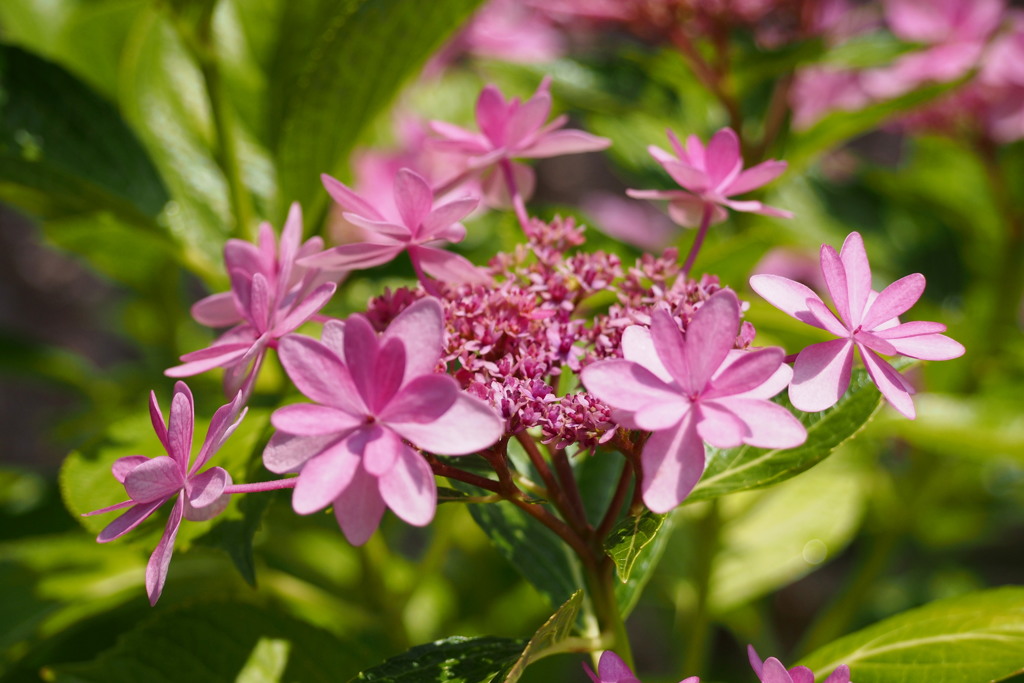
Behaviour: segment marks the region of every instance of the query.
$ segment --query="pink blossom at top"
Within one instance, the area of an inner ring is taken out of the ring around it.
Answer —
[[[771,657],[762,662],[753,646],[748,645],[748,657],[753,670],[762,683],[814,683],[815,677],[811,669],[803,666],[796,666],[787,670],[776,657]],[[844,664],[836,668],[823,683],[850,683],[850,668]]]
[[[445,242],[459,242],[465,237],[466,229],[459,221],[475,209],[479,199],[465,196],[434,207],[434,192],[424,178],[408,168],[402,168],[395,174],[393,190],[396,216],[385,207],[377,208],[340,181],[326,175],[322,176],[324,186],[335,201],[345,210],[344,218],[367,231],[368,241],[341,245],[302,259],[301,264],[306,267],[353,270],[374,267],[390,261],[406,250],[419,277],[424,282],[423,272],[441,280],[456,281],[474,281],[482,278],[477,268],[462,256],[444,250],[435,245]]]
[[[489,85],[483,89],[476,103],[476,120],[481,133],[475,133],[447,122],[431,121],[431,127],[440,138],[432,142],[439,149],[461,154],[465,157],[469,174],[482,176],[485,203],[493,207],[506,207],[510,201],[508,186],[498,167],[502,162],[522,158],[541,158],[603,150],[611,144],[610,140],[573,129],[562,129],[569,117],[562,115],[545,124],[551,110],[550,77],[545,77],[532,97],[522,103],[517,97],[507,100],[495,85]],[[525,199],[532,195],[535,179],[532,169],[522,164],[511,163],[512,172],[518,192]]]
[[[688,496],[705,469],[704,441],[723,449],[746,444],[769,448],[789,448],[806,440],[806,429],[788,410],[767,400],[784,389],[793,373],[783,362],[785,352],[775,347],[743,352],[732,349],[740,324],[738,300],[733,292],[724,289],[712,295],[697,311],[682,334],[670,313],[660,308],[652,313],[650,329],[640,326],[627,327],[622,338],[623,359],[600,361],[583,368],[581,378],[588,391],[613,408],[612,418],[627,427],[652,432],[641,453],[643,478],[642,489],[644,502],[655,513],[669,512]]]
[[[209,520],[221,513],[227,505],[230,496],[223,491],[232,483],[229,473],[218,466],[198,472],[220,448],[237,427],[248,409],[242,408],[242,395],[238,393],[232,401],[215,412],[197,458],[190,464],[194,425],[194,402],[189,388],[181,381],[175,384],[168,423],[164,421],[155,393],[150,396],[150,414],[153,427],[167,454],[152,458],[142,455],[125,456],[115,461],[112,467],[113,475],[125,488],[130,500],[87,513],[87,516],[128,508],[126,512],[111,522],[97,537],[98,542],[105,543],[116,539],[135,528],[173,497],[175,502],[163,534],[148,562],[146,573],[146,586],[150,602],[155,605],[161,594],[166,578],[175,540],[182,518],[194,521]]]
[[[792,218],[792,213],[751,200],[732,200],[732,196],[745,193],[765,185],[781,175],[787,165],[784,161],[768,160],[744,171],[737,134],[729,128],[723,128],[713,136],[706,147],[696,135],[690,135],[684,146],[670,129],[666,132],[676,155],[668,153],[656,146],[649,146],[649,152],[684,190],[627,190],[627,195],[640,199],[664,199],[669,201],[669,215],[680,225],[694,227],[700,224],[705,212],[711,211],[710,220],[712,224],[723,221],[727,216],[726,208],[741,211],[786,218]]]
[[[596,675],[591,668],[584,662],[583,666],[584,671],[594,683],[641,683],[631,670],[619,656],[608,649],[601,655],[598,666],[598,671]],[[684,679],[681,683],[699,683],[699,678],[695,676]]]
[[[437,454],[458,455],[474,453],[493,444],[503,433],[504,423],[485,402],[462,392],[453,377],[436,372],[441,357],[444,329],[441,306],[435,298],[418,300],[397,316],[379,338],[366,318],[355,314],[344,322],[332,321],[325,324],[322,342],[296,335],[281,340],[280,359],[297,389],[315,402],[286,406],[275,411],[270,420],[277,430],[263,454],[264,465],[274,473],[300,472],[292,500],[294,511],[307,515],[333,504],[337,521],[351,544],[363,544],[377,528],[386,506],[411,525],[423,526],[433,518],[437,494],[432,472],[426,460],[406,443]]]
[[[834,314],[813,291],[801,284],[780,276],[757,275],[750,278],[750,286],[771,304],[797,319],[836,335],[839,339],[811,345],[796,356],[789,396],[794,406],[803,411],[821,411],[835,404],[849,387],[854,347],[858,349],[872,380],[896,410],[912,420],[915,416],[911,387],[901,375],[877,354],[901,355],[928,360],[948,360],[964,354],[964,346],[942,334],[946,328],[940,323],[919,321],[900,323],[898,317],[916,303],[925,289],[925,278],[920,273],[906,276],[877,293],[872,290],[870,267],[861,236],[854,231],[846,239],[839,254],[830,246],[823,245],[820,253],[822,273],[838,314]]]
[[[164,374],[171,377],[193,376],[216,367],[225,367],[225,392],[232,396],[245,386],[245,394],[251,389],[250,379],[255,377],[267,348],[274,346],[280,338],[290,333],[313,317],[327,302],[334,293],[339,272],[299,265],[297,261],[322,249],[324,244],[319,237],[314,237],[301,244],[302,218],[300,206],[295,202],[291,207],[278,245],[272,228],[267,222],[260,226],[257,245],[233,239],[225,245],[225,262],[231,282],[231,291],[212,295],[197,302],[192,308],[193,317],[202,324],[212,327],[232,327],[207,348],[182,355],[183,364],[167,369]]]

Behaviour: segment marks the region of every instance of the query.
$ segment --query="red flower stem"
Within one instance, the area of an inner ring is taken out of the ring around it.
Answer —
[[[684,275],[689,276],[692,267],[710,226],[715,205],[705,202],[701,222],[696,237],[682,269]]]
[[[629,488],[633,473],[632,461],[627,457],[611,501],[602,520],[597,528],[595,536],[598,541],[602,543],[616,523]]]
[[[522,493],[517,490],[517,495],[506,497],[509,501],[547,527],[569,545],[582,561],[588,573],[596,570],[594,559],[589,547],[584,541],[570,526],[554,515],[542,504],[530,502],[522,498]]]
[[[532,463],[540,475],[548,491],[551,501],[565,519],[577,533],[582,534],[586,529],[586,521],[578,515],[566,499],[565,492],[553,474],[533,438],[521,431],[516,437],[527,453]]]
[[[578,517],[583,527],[588,530],[592,528],[587,519],[584,505],[566,451],[562,448],[554,449],[553,458],[557,475],[567,499],[568,504]]]
[[[225,487],[224,492],[229,494],[244,493],[251,493],[294,488],[298,481],[297,477],[261,482],[256,482],[245,484],[235,484]]]
[[[521,226],[526,233],[529,233],[529,220],[524,201],[515,181],[514,174],[511,161],[506,158],[500,161],[499,164],[506,182],[514,209]]]
[[[441,462],[435,456],[428,454],[424,455],[434,474],[476,486],[495,493],[502,493],[502,488],[499,482],[479,476]]]

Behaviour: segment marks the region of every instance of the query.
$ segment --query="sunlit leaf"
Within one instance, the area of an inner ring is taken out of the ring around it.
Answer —
[[[558,653],[584,649],[579,644],[569,640],[577,620],[583,601],[583,590],[578,591],[549,618],[534,634],[519,657],[508,671],[503,673],[504,677],[500,679],[502,683],[515,683],[521,677],[527,666],[538,659]]]
[[[521,640],[485,636],[473,638],[454,636],[428,644],[420,645],[379,665],[360,673],[350,682],[363,681],[378,683],[490,683],[496,674],[518,658],[526,643]]]
[[[654,539],[663,526],[666,516],[653,513],[645,509],[640,515],[624,517],[604,541],[605,550],[615,563],[616,571],[620,581],[624,583],[628,580],[640,554]]]

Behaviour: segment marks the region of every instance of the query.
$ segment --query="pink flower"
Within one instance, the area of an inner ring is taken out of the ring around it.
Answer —
[[[766,348],[754,351],[732,350],[740,325],[738,300],[730,290],[716,292],[696,311],[683,335],[670,313],[660,308],[652,313],[650,329],[633,325],[623,332],[622,347],[624,359],[595,362],[582,370],[581,378],[588,391],[613,408],[613,418],[625,427],[652,432],[642,450],[643,500],[652,511],[662,513],[671,510],[689,495],[705,468],[704,440],[721,449],[745,444],[770,448],[796,447],[806,439],[806,429],[788,410],[768,400],[785,387],[791,376],[781,348]]]
[[[517,97],[507,101],[495,85],[488,85],[481,93],[476,104],[476,120],[481,133],[475,133],[446,122],[432,121],[431,128],[441,137],[432,143],[439,149],[464,155],[470,174],[482,176],[486,204],[493,207],[506,207],[510,201],[508,186],[497,167],[501,162],[521,158],[544,158],[606,149],[611,144],[610,140],[573,129],[560,130],[569,119],[564,114],[545,124],[551,110],[550,77],[545,77],[532,97],[523,103]],[[535,182],[533,170],[522,164],[512,163],[512,172],[518,191],[526,200],[532,193]]]
[[[231,282],[231,291],[212,295],[197,302],[192,308],[193,317],[202,324],[212,327],[233,326],[209,347],[183,355],[184,364],[167,369],[164,374],[171,377],[193,376],[216,367],[225,367],[225,389],[228,396],[236,393],[244,386],[247,394],[267,349],[310,319],[326,304],[337,288],[333,281],[340,273],[297,265],[298,260],[323,249],[323,241],[317,236],[300,245],[302,230],[301,209],[297,203],[291,206],[278,246],[272,228],[267,222],[261,225],[257,244],[231,239],[225,245],[225,261]]]
[[[381,211],[341,182],[327,175],[322,176],[324,186],[334,199],[345,211],[343,215],[347,220],[367,231],[369,236],[368,241],[343,245],[303,258],[302,266],[352,270],[369,268],[387,263],[406,250],[421,281],[426,282],[423,273],[447,281],[473,281],[482,279],[480,271],[462,256],[444,250],[435,245],[445,242],[459,242],[465,237],[466,229],[459,221],[476,207],[478,199],[466,196],[434,207],[434,194],[429,185],[420,175],[407,168],[398,170],[394,180],[394,199],[397,215]]]
[[[599,661],[597,675],[585,662],[583,666],[584,670],[593,683],[641,683],[621,658],[611,650],[603,652]],[[699,683],[699,678],[695,676],[685,679],[679,683]]]
[[[99,535],[96,540],[102,544],[116,539],[135,528],[173,497],[175,502],[164,532],[147,565],[146,586],[151,604],[155,604],[160,597],[166,578],[176,536],[183,517],[193,521],[209,520],[221,513],[229,502],[229,495],[223,492],[232,482],[229,473],[218,466],[198,472],[233,432],[245,414],[241,393],[214,414],[198,457],[190,466],[194,421],[194,406],[192,394],[186,385],[180,381],[175,384],[168,423],[165,423],[154,392],[150,398],[150,415],[154,429],[168,455],[150,458],[142,455],[125,456],[115,461],[112,467],[113,476],[123,484],[130,500],[87,513],[86,517],[126,508],[127,512],[114,519]]]
[[[762,683],[814,683],[815,677],[813,673],[809,668],[802,666],[796,666],[787,670],[776,657],[771,657],[762,662],[753,646],[748,645],[748,658],[754,671]],[[850,683],[850,671],[848,666],[844,664],[836,668],[823,683]]]
[[[941,334],[946,328],[941,323],[917,321],[900,324],[898,317],[910,308],[924,292],[925,280],[921,274],[913,274],[896,281],[878,294],[871,289],[871,271],[861,236],[854,231],[846,239],[839,254],[830,246],[823,245],[820,254],[822,273],[838,314],[838,318],[812,290],[797,282],[776,275],[755,275],[750,280],[751,287],[771,304],[801,321],[836,335],[839,339],[809,346],[797,355],[789,396],[795,408],[811,412],[823,410],[835,404],[849,387],[854,347],[858,349],[872,380],[895,409],[912,420],[915,412],[911,394],[913,390],[903,377],[877,354],[901,355],[928,360],[948,360],[964,354],[964,346]]]
[[[744,201],[732,200],[732,196],[751,191],[777,178],[788,166],[785,161],[769,160],[744,171],[738,137],[730,128],[723,128],[712,137],[706,148],[694,134],[689,137],[684,147],[672,131],[666,131],[676,156],[652,145],[648,151],[684,190],[627,190],[627,195],[640,199],[665,199],[669,201],[669,215],[680,225],[691,227],[699,225],[705,211],[712,211],[711,224],[723,221],[728,216],[725,208],[791,219],[792,213],[751,200]]]
[[[441,306],[435,298],[417,301],[397,316],[379,338],[366,318],[355,314],[342,323],[335,321],[325,324],[322,342],[297,335],[281,340],[280,358],[288,374],[300,391],[316,403],[286,406],[274,412],[270,421],[278,430],[263,455],[265,466],[274,473],[300,472],[292,500],[295,512],[308,515],[333,504],[339,525],[351,544],[363,544],[377,528],[386,506],[411,525],[423,526],[433,518],[436,505],[436,489],[430,465],[405,442],[424,450],[450,455],[471,454],[492,444],[502,435],[504,424],[485,402],[462,392],[454,378],[435,372],[441,357],[444,327]]]

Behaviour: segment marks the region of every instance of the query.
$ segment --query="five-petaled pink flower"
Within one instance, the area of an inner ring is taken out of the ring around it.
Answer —
[[[594,683],[641,683],[628,666],[618,655],[608,650],[602,653],[598,665],[598,671],[596,675],[586,663],[583,664],[584,671]],[[679,683],[699,683],[699,678],[695,676],[685,679]]]
[[[126,508],[127,512],[114,519],[99,535],[96,541],[103,543],[111,541],[132,530],[170,499],[176,499],[164,532],[149,560],[146,573],[146,586],[151,604],[155,604],[160,597],[166,578],[175,540],[182,518],[194,521],[208,521],[222,512],[229,501],[229,495],[223,492],[231,483],[230,473],[219,467],[212,467],[200,473],[199,471],[220,448],[245,415],[240,393],[230,403],[218,409],[212,419],[205,439],[196,460],[190,464],[194,424],[194,406],[192,394],[186,385],[180,381],[175,384],[168,423],[165,423],[154,392],[150,395],[150,415],[154,429],[168,455],[151,458],[143,455],[125,456],[114,462],[112,472],[116,479],[123,484],[130,500],[87,513],[86,517]]]
[[[768,160],[744,171],[738,137],[730,128],[723,128],[713,135],[706,148],[696,135],[688,136],[685,147],[671,130],[667,131],[675,156],[653,145],[648,148],[650,153],[684,190],[627,190],[628,195],[640,199],[663,199],[669,201],[669,214],[678,224],[689,227],[698,226],[710,211],[708,219],[712,225],[727,218],[726,208],[791,219],[792,213],[752,200],[732,200],[732,196],[748,192],[764,185],[778,177],[788,165],[784,161]]]
[[[367,231],[367,241],[342,245],[302,259],[304,266],[351,270],[368,268],[390,262],[403,251],[407,251],[418,277],[426,286],[425,273],[444,281],[468,282],[482,279],[481,271],[465,258],[435,246],[445,242],[460,242],[465,236],[467,229],[459,222],[477,206],[479,199],[472,197],[458,198],[435,207],[433,190],[421,176],[408,168],[401,168],[395,176],[393,193],[397,215],[389,215],[389,211],[381,211],[341,182],[327,175],[322,176],[324,186],[332,197],[345,211],[343,215],[347,220]]]
[[[812,290],[797,282],[776,275],[757,275],[750,278],[750,286],[772,305],[801,321],[836,335],[839,339],[811,345],[797,354],[789,395],[794,407],[809,412],[821,411],[837,403],[849,386],[854,348],[858,349],[872,380],[896,410],[912,420],[915,416],[911,385],[878,354],[900,355],[927,360],[949,360],[963,355],[965,347],[942,334],[947,328],[941,323],[918,321],[900,323],[898,317],[915,304],[924,291],[925,279],[922,274],[912,274],[892,283],[880,293],[872,291],[870,267],[861,236],[855,231],[846,238],[839,254],[830,245],[822,245],[820,255],[822,272],[838,318]]]
[[[216,367],[225,367],[225,391],[230,397],[244,387],[247,395],[251,387],[248,379],[255,377],[267,348],[276,345],[278,339],[290,333],[313,317],[329,300],[336,288],[334,281],[341,273],[296,264],[299,259],[323,250],[322,238],[314,237],[301,244],[302,218],[300,206],[296,203],[291,206],[278,246],[271,226],[267,223],[261,224],[257,245],[233,239],[225,245],[225,261],[231,282],[231,291],[212,295],[197,302],[192,309],[193,317],[202,324],[212,327],[232,327],[207,348],[185,354],[181,358],[184,364],[167,369],[164,373],[171,377],[185,377],[201,373]]]
[[[475,133],[447,122],[431,121],[431,127],[441,138],[432,142],[437,149],[456,153],[465,157],[469,174],[482,176],[486,204],[493,207],[507,207],[510,200],[508,185],[499,167],[512,159],[549,157],[602,150],[610,146],[611,140],[572,129],[562,129],[569,117],[562,115],[545,124],[551,110],[550,77],[545,77],[532,97],[522,103],[517,97],[507,101],[495,85],[489,85],[482,90],[476,105],[476,121],[481,133]],[[533,170],[523,164],[511,163],[511,169],[517,190],[525,200],[532,195],[535,181]]]
[[[814,683],[815,677],[811,669],[804,666],[796,666],[787,670],[783,664],[775,657],[771,657],[762,662],[753,646],[748,645],[748,660],[761,683]],[[844,664],[837,667],[823,683],[850,683],[850,668]]]
[[[793,373],[783,362],[785,353],[777,347],[746,351],[732,349],[740,326],[739,303],[733,292],[724,289],[711,296],[693,316],[683,336],[671,314],[661,308],[652,312],[650,329],[634,325],[623,331],[622,348],[624,359],[600,361],[583,368],[581,378],[588,391],[613,408],[613,418],[625,427],[652,432],[641,451],[643,500],[652,511],[662,513],[672,509],[688,496],[706,467],[703,441],[724,449],[745,444],[769,448],[789,448],[806,440],[806,429],[788,410],[768,400],[784,388]]]
[[[436,371],[442,354],[444,327],[442,308],[435,298],[422,299],[398,315],[379,338],[363,315],[353,315],[344,322],[331,321],[324,326],[322,342],[296,335],[281,340],[280,357],[289,376],[302,393],[317,403],[286,406],[274,412],[271,420],[277,431],[263,455],[265,466],[274,473],[300,472],[292,499],[295,512],[306,515],[333,504],[338,523],[351,544],[362,545],[377,528],[386,506],[411,525],[423,526],[433,518],[437,493],[432,471],[426,460],[405,442],[430,452],[448,455],[470,454],[492,445],[501,435],[505,424],[485,402],[462,392],[454,378]]]

